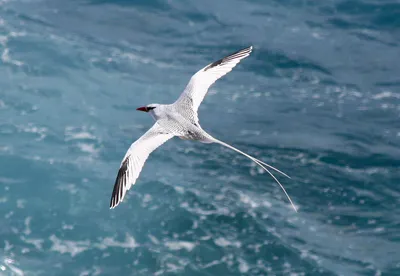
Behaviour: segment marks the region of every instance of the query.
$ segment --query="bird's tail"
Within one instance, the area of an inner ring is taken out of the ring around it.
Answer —
[[[245,156],[249,158],[263,169],[276,181],[283,191],[294,209],[297,213],[297,209],[283,186],[278,180],[266,167],[267,167],[289,178],[291,178],[289,176],[276,168],[268,164],[264,163],[264,162],[249,155],[230,145],[217,139],[213,138],[215,143],[218,143]]]

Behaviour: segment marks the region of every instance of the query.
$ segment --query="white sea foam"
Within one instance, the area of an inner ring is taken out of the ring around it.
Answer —
[[[148,236],[153,243],[156,244],[160,244],[160,241],[154,236],[149,234]]]
[[[38,134],[38,138],[35,139],[38,141],[40,141],[44,139],[47,135],[48,129],[45,127],[40,127],[36,126],[32,123],[29,123],[25,125],[17,125],[17,127],[18,131],[28,133]]]
[[[25,226],[25,230],[22,232],[26,235],[30,235],[31,234],[30,223],[32,219],[32,217],[27,217],[24,221]]]
[[[220,238],[215,239],[215,244],[219,245],[218,246],[225,247],[234,246],[232,247],[240,248],[241,246],[241,242],[237,241],[230,241],[227,239],[223,237],[218,237]]]
[[[244,203],[246,205],[250,206],[251,208],[266,207],[268,208],[272,207],[272,204],[264,198],[256,195],[250,195],[243,193],[245,192],[240,192],[239,195],[240,202]]]
[[[50,249],[52,251],[58,252],[62,254],[70,254],[72,258],[73,257],[89,249],[90,243],[88,240],[82,241],[76,241],[64,240],[57,238],[54,234],[52,235],[51,235],[49,239],[53,243]]]
[[[43,239],[39,239],[27,238],[23,236],[21,236],[21,240],[28,244],[34,245],[33,246],[37,249],[35,250],[41,251],[43,249],[43,245],[44,241]]]
[[[377,94],[373,96],[372,95],[372,99],[377,100],[379,100],[387,98],[391,98],[400,99],[400,94],[398,93],[394,93],[390,91],[384,91],[382,92]]]
[[[85,126],[84,126],[80,128],[71,126],[67,126],[65,129],[65,134],[66,138],[65,139],[66,141],[75,140],[79,140],[88,139],[93,140],[97,138],[89,131],[93,130],[92,128]]]
[[[156,66],[159,68],[169,68],[173,67],[173,65],[155,60],[149,57],[145,57],[141,55],[140,56],[135,54],[131,52],[121,51],[120,49],[114,48],[112,52],[112,57],[114,58],[109,57],[109,62],[116,58],[121,59],[129,60],[131,62],[136,62],[144,64],[151,64]]]
[[[205,210],[199,207],[191,207],[189,203],[187,202],[182,202],[180,205],[180,207],[184,208],[186,210],[195,214],[204,216],[216,214],[221,214],[228,215],[231,213],[229,209],[225,207],[220,207],[216,210]]]
[[[25,208],[25,206],[26,200],[22,199],[18,199],[16,202],[17,208],[21,209]]]
[[[99,267],[95,266],[94,265],[93,269],[87,270],[82,271],[79,275],[80,276],[86,276],[90,275],[95,276],[100,275],[102,271]]]
[[[7,256],[4,260],[5,266],[4,264],[1,268],[1,270],[6,271],[8,268],[11,271],[12,275],[23,276],[24,274],[23,270],[17,267],[17,266],[16,262],[12,259],[8,257]]]
[[[57,190],[58,189],[62,191],[66,191],[70,193],[71,195],[75,195],[78,192],[78,188],[76,188],[76,185],[72,183],[67,183],[69,184],[64,184],[57,186]]]
[[[167,241],[166,243],[165,241],[165,246],[166,246],[171,250],[180,250],[184,249],[190,252],[190,251],[194,250],[193,249],[196,245],[195,243],[186,241]]]
[[[244,260],[240,258],[238,259],[239,265],[239,271],[242,273],[246,273],[248,272],[250,268],[247,262]]]
[[[77,145],[78,147],[82,152],[89,153],[92,155],[96,155],[99,151],[99,149],[97,149],[96,150],[95,145],[87,143],[78,143]]]
[[[5,63],[7,63],[12,64],[16,66],[22,66],[24,63],[18,60],[12,59],[9,54],[9,48],[4,48],[4,49],[1,56],[1,60]]]
[[[136,248],[140,245],[136,242],[135,238],[127,233],[126,234],[125,241],[121,242],[116,240],[112,237],[108,237],[104,238],[101,242],[95,244],[94,246],[98,248],[103,250],[109,247],[116,247],[132,249]]]

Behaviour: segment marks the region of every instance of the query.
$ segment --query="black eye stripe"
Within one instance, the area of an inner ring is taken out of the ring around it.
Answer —
[[[149,111],[155,109],[155,107],[147,107],[147,111]]]

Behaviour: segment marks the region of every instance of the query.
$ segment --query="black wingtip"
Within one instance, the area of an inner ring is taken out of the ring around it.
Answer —
[[[110,209],[114,209],[115,207],[119,205],[120,202],[122,202],[124,181],[125,178],[128,165],[128,158],[126,158],[125,162],[123,162],[119,170],[115,181],[113,190],[110,202]]]
[[[249,46],[233,53],[223,58],[212,63],[203,70],[205,71],[221,64],[224,62],[237,58],[243,56],[248,55],[252,52],[253,48],[253,46]]]
[[[118,195],[120,193],[118,192],[120,188],[120,182],[119,180],[120,172],[118,172],[118,176],[116,178],[112,194],[110,202],[110,209],[114,209],[119,203]]]

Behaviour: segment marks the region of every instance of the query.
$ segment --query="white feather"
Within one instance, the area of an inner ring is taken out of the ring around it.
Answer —
[[[223,58],[206,66],[193,75],[183,92],[175,103],[178,111],[181,110],[186,113],[185,116],[187,116],[198,123],[198,117],[197,113],[200,105],[207,93],[210,86],[220,78],[228,73],[243,59],[249,56],[252,51],[252,46],[250,46]]]
[[[147,132],[131,145],[121,163],[119,171],[115,181],[114,188],[110,204],[110,208],[115,208],[123,199],[126,193],[137,180],[147,158],[154,150],[173,137],[174,135],[167,132],[156,123]]]

